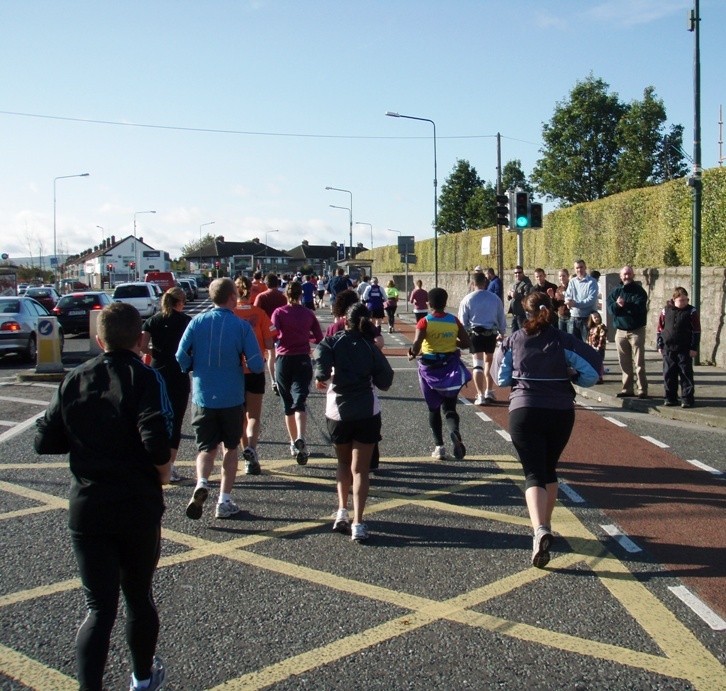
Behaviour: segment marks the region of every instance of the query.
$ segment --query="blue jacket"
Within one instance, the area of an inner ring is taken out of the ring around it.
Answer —
[[[597,309],[598,295],[599,288],[597,281],[588,275],[581,281],[577,276],[573,276],[569,282],[565,294],[565,299],[573,299],[576,305],[571,308],[571,316],[577,318],[586,318]]]
[[[176,354],[176,358],[183,373],[193,369],[192,401],[199,406],[216,409],[235,407],[244,403],[245,391],[244,364],[254,373],[261,373],[264,369],[264,362],[253,330],[247,322],[236,316],[231,309],[217,307],[193,318],[183,335]]]
[[[511,386],[510,410],[527,407],[555,409],[571,409],[574,405],[574,390],[570,382],[586,387],[594,385],[599,379],[602,359],[599,353],[591,347],[568,333],[550,327],[538,334],[529,335],[521,328],[505,340],[495,355],[494,364],[498,373],[497,381],[499,386]]]

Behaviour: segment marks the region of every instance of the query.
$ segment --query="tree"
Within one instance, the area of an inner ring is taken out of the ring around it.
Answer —
[[[480,228],[494,225],[495,221],[496,192],[493,186],[480,179],[475,168],[467,160],[458,160],[452,171],[442,186],[439,198],[438,231],[444,234],[460,232],[473,228]]]
[[[531,185],[528,181],[521,167],[521,160],[515,159],[508,162],[503,166],[502,173],[502,190],[513,190],[519,187],[527,191],[532,191]]]
[[[200,249],[214,242],[217,237],[209,232],[207,235],[201,238],[201,240],[194,240],[182,246],[181,251],[182,257],[200,253]]]
[[[585,81],[577,83],[571,92],[569,100],[557,104],[551,122],[543,124],[543,156],[534,167],[532,181],[539,192],[551,200],[558,199],[570,204],[596,200],[613,192],[613,182],[618,170],[619,147],[616,140],[617,126],[626,109],[615,93],[608,93],[609,85],[591,74]]]
[[[688,167],[684,159],[682,144],[683,138],[683,126],[679,124],[671,126],[669,133],[663,135],[655,158],[655,163],[653,175],[654,182],[658,183],[686,176],[688,172]]]

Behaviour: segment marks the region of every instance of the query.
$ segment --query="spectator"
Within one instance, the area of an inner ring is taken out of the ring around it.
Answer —
[[[496,274],[493,268],[489,267],[486,272],[489,283],[487,287],[487,290],[494,293],[503,303],[503,291],[502,284],[500,278]]]
[[[558,271],[558,276],[560,284],[555,291],[555,297],[553,301],[553,305],[558,314],[558,328],[562,331],[568,332],[571,315],[569,308],[566,303],[565,294],[570,280],[568,269],[563,268]]]
[[[226,519],[238,513],[240,509],[230,498],[238,467],[238,448],[242,434],[245,394],[244,364],[253,372],[264,372],[264,362],[253,329],[234,314],[238,295],[236,286],[231,278],[221,278],[212,282],[208,291],[215,308],[193,318],[183,336],[176,354],[182,372],[193,370],[193,423],[198,451],[196,460],[197,484],[186,510],[187,517],[195,521],[201,518],[204,504],[209,494],[209,480],[220,443],[224,445],[220,489],[215,514],[217,519]]]
[[[119,590],[123,591],[127,609],[126,636],[132,659],[131,691],[142,688],[157,690],[165,684],[166,669],[155,653],[159,630],[159,618],[152,594],[152,583],[161,548],[161,519],[164,509],[162,485],[169,481],[171,469],[170,440],[173,413],[162,376],[140,360],[141,316],[130,304],[114,303],[99,313],[97,339],[105,352],[70,372],[55,394],[43,418],[38,421],[35,448],[40,455],[68,453],[72,477],[69,504],[69,523],[72,543],[86,600],[87,614],[76,636],[76,651],[80,689],[101,691],[111,634],[117,614]]]
[[[537,268],[535,271],[535,282],[532,287],[533,292],[545,292],[552,300],[555,296],[555,293],[557,289],[556,285],[546,280],[546,274],[543,268]]]
[[[525,313],[522,304],[523,299],[532,291],[532,285],[530,279],[524,275],[523,269],[520,265],[514,267],[514,280],[508,293],[509,302],[508,313],[511,314],[511,327],[512,333],[520,328],[525,318]]]
[[[587,269],[584,260],[580,259],[574,263],[575,275],[569,282],[565,294],[566,305],[570,310],[571,315],[569,325],[570,333],[580,340],[587,342],[588,332],[587,326],[589,315],[596,310],[598,295],[598,284],[593,278],[587,275]]]
[[[659,317],[657,344],[659,352],[663,357],[663,370],[665,395],[664,406],[677,406],[678,384],[680,379],[681,401],[681,408],[692,408],[695,401],[695,390],[693,370],[693,358],[697,357],[701,333],[700,320],[696,308],[690,305],[687,291],[682,287],[677,287],[673,294],[673,299],[669,301]]]
[[[634,385],[637,381],[638,398],[644,399],[648,398],[648,385],[645,366],[645,332],[647,320],[647,305],[648,297],[646,292],[639,283],[635,282],[633,268],[625,265],[620,271],[621,285],[613,290],[607,298],[606,303],[607,309],[613,316],[613,323],[616,329],[615,340],[619,363],[622,373],[622,390],[616,395],[620,398],[634,396]]]

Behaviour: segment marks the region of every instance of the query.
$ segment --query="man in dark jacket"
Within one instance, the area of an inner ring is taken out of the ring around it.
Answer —
[[[163,686],[167,674],[163,664],[155,654],[160,622],[152,594],[152,581],[160,553],[161,519],[164,509],[162,485],[168,483],[171,474],[170,447],[173,414],[162,376],[139,359],[142,323],[138,310],[126,303],[113,303],[98,316],[98,341],[105,352],[72,371],[58,389],[43,418],[38,421],[35,448],[39,454],[68,454],[72,476],[69,503],[69,521],[72,543],[86,598],[88,614],[77,634],[76,645],[79,681],[81,690],[101,691],[111,633],[117,613],[119,587],[123,592],[128,611],[126,629],[133,667],[131,689],[144,688],[154,690]]]
[[[616,329],[615,339],[620,367],[622,371],[622,391],[616,395],[620,398],[634,396],[634,380],[637,381],[638,398],[644,399],[648,398],[648,386],[645,367],[645,329],[647,321],[647,294],[640,284],[635,282],[633,268],[625,265],[620,271],[621,285],[612,291],[606,302],[608,311],[613,315],[613,322]]]
[[[532,284],[530,279],[524,275],[522,266],[517,265],[514,269],[514,281],[508,293],[509,302],[508,313],[512,315],[511,322],[511,328],[512,334],[520,328],[523,322],[526,317],[522,302],[525,297],[532,291]]]

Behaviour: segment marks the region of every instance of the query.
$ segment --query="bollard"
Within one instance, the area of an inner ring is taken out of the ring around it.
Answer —
[[[57,317],[43,317],[38,320],[37,337],[37,354],[36,373],[62,373],[64,370],[61,358],[61,349],[60,338]]]

